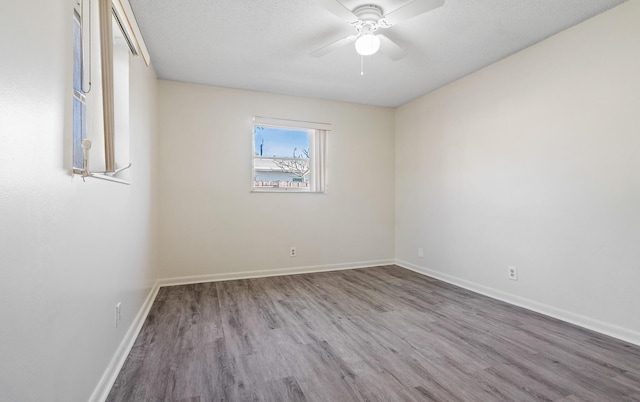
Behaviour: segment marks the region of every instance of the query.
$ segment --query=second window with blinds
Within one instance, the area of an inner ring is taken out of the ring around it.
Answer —
[[[331,126],[327,124],[255,117],[253,127],[253,163],[252,174],[253,192],[302,192],[321,193],[326,191],[326,152],[327,134]]]

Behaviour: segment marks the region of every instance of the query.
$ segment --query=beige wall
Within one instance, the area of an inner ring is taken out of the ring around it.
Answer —
[[[392,109],[162,81],[159,87],[161,201],[161,242],[160,255],[163,278],[316,266],[347,265],[393,259],[393,114]],[[258,116],[333,123],[333,130],[328,137],[328,190],[326,194],[291,194],[251,193],[252,116]],[[289,246],[296,246],[298,255],[295,259],[288,256]]]
[[[154,72],[138,58],[131,61],[131,159],[134,165],[130,176],[134,183],[130,187],[102,181],[71,177],[72,55],[72,2],[68,0],[42,2],[5,2],[0,13],[0,52],[2,56],[0,79],[0,273],[0,401],[86,401],[90,396],[157,277],[154,271],[153,188],[156,81]],[[114,324],[115,304],[122,302],[122,323],[117,330]]]
[[[402,107],[396,113],[396,258],[406,265],[522,305],[526,305],[640,343],[640,128],[640,2],[634,1],[625,4]],[[519,281],[508,281],[506,274],[509,264],[519,268]],[[425,258],[417,257],[417,248],[424,248]]]

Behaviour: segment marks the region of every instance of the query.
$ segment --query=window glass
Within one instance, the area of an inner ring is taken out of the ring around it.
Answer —
[[[286,188],[309,189],[310,161],[309,132],[304,130],[268,127],[256,125],[254,129],[254,188]]]
[[[83,169],[83,157],[82,140],[86,138],[86,129],[87,125],[86,114],[86,95],[83,90],[82,85],[83,58],[82,41],[82,31],[79,14],[74,13],[74,51],[73,74],[73,84],[74,88],[73,103],[73,168]]]

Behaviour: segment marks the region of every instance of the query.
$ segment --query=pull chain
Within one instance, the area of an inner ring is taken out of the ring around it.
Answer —
[[[365,75],[364,74],[364,56],[361,55],[361,76]]]

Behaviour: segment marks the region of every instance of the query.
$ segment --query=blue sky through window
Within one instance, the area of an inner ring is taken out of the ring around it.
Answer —
[[[302,153],[302,149],[309,150],[309,136],[308,132],[304,130],[277,128],[265,126],[254,126],[254,155],[260,156],[262,146],[262,156],[269,157],[293,157],[294,149],[297,157],[305,157]]]
[[[86,117],[86,103],[84,99],[84,92],[82,88],[82,31],[79,16],[76,12],[74,19],[74,42],[73,77],[74,92],[73,103],[73,167],[83,169],[83,150],[81,146],[82,140],[86,138],[86,128],[87,124]]]

